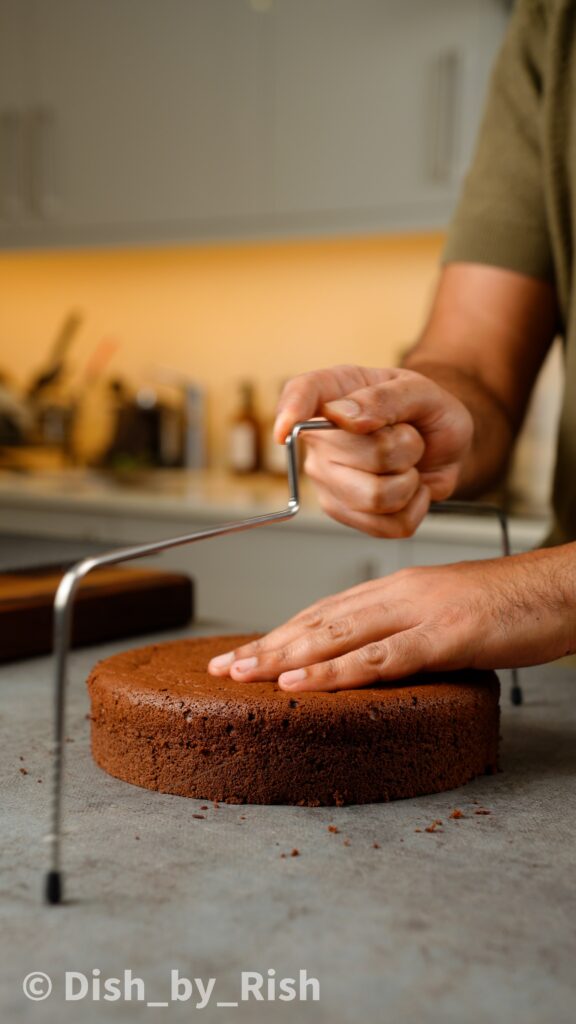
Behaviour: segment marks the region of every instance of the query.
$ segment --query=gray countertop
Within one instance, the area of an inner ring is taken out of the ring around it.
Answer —
[[[522,672],[526,701],[520,709],[509,706],[504,679],[502,772],[452,792],[389,804],[333,808],[201,806],[201,802],[148,792],[106,776],[90,759],[85,678],[94,661],[128,644],[77,652],[72,656],[66,773],[64,856],[68,905],[56,909],[42,906],[41,890],[47,850],[41,839],[48,828],[49,745],[51,734],[51,659],[43,658],[1,668],[2,886],[3,929],[1,1019],[12,1022],[173,1020],[242,1021],[384,1022],[388,1024],[485,1024],[522,1020],[523,1024],[562,1024],[574,1020],[576,817],[576,672],[559,664]],[[171,969],[189,978],[217,979],[211,1000],[200,1013],[193,1000],[150,1010],[143,1001],[64,1000],[64,971],[83,972],[92,987],[94,969],[118,978],[127,968],[144,981],[147,1002],[169,999]],[[217,1007],[217,1002],[239,999],[241,971],[273,971],[278,979],[305,970],[320,983],[320,1002],[241,1002],[237,1008]],[[53,994],[43,1002],[28,1002],[21,989],[25,975],[44,970],[53,979]],[[444,831],[419,831],[439,817]],[[456,806],[465,814],[459,821],[447,817]],[[301,855],[281,858],[296,847]]]

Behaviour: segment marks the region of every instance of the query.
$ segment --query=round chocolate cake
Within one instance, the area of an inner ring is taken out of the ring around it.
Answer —
[[[329,805],[385,801],[452,789],[497,768],[499,723],[499,683],[495,673],[475,671],[430,675],[358,689],[326,693],[287,693],[271,682],[245,683],[210,676],[205,669],[210,658],[241,645],[248,637],[228,636],[170,642],[127,651],[96,664],[88,680],[91,701],[92,753],[98,765],[117,778],[139,786],[168,793],[234,803]]]

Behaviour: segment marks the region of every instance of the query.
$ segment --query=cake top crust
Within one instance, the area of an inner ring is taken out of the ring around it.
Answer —
[[[338,716],[338,712],[366,714],[371,709],[393,714],[403,708],[426,704],[454,709],[454,705],[473,705],[479,692],[487,688],[499,694],[498,677],[491,671],[464,670],[455,672],[422,674],[398,681],[373,684],[367,687],[327,692],[298,692],[293,694],[283,690],[274,682],[240,682],[207,674],[207,664],[212,657],[236,648],[253,639],[255,635],[230,635],[184,639],[127,650],[97,663],[87,683],[129,700],[162,706],[175,703],[181,708],[201,708],[205,712],[230,714],[235,709],[243,711],[282,711],[295,708]]]

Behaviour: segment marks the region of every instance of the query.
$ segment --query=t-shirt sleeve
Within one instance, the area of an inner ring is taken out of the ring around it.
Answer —
[[[541,0],[518,0],[494,67],[472,165],[465,179],[461,194],[449,231],[441,262],[473,262],[503,267],[550,281],[554,276],[551,244],[546,215],[541,135],[542,113],[542,64],[545,41],[545,11]]]

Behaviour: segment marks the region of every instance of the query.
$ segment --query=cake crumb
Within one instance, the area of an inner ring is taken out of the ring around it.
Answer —
[[[349,846],[351,845],[351,842],[349,838],[345,838],[343,841],[343,845],[348,847]]]
[[[419,828],[415,828],[414,831],[416,833],[421,833],[422,831],[423,830]]]
[[[425,827],[425,832],[430,833],[441,832],[444,830],[438,827],[444,823],[439,819],[435,819],[429,826]]]
[[[43,782],[42,778],[38,778],[37,781],[38,783],[42,783]]]
[[[299,849],[295,848],[293,848],[290,855],[291,857],[295,857],[300,855],[300,853]]]
[[[136,835],[134,836],[135,840],[140,840],[140,836],[138,835]]]
[[[377,842],[373,842],[372,847],[374,849],[380,849],[380,844]]]
[[[338,827],[334,825],[331,824],[327,826],[327,831],[330,833],[334,834],[338,834],[340,831]]]
[[[200,810],[208,810],[208,805],[201,805],[200,808]]]
[[[489,809],[480,807],[482,808],[475,809],[474,814],[476,815],[490,815],[491,811]]]
[[[246,820],[246,816],[242,815],[241,815],[239,819],[240,820]]]
[[[28,770],[21,766],[19,770],[22,775],[28,775]]]
[[[464,818],[465,816],[461,809],[456,808],[450,813],[449,818],[451,819],[455,819],[455,820]]]
[[[19,758],[20,761],[24,761],[25,759],[23,755],[20,755]]]
[[[205,819],[206,816],[204,814],[200,814],[194,813],[192,815],[193,818],[198,819]]]

